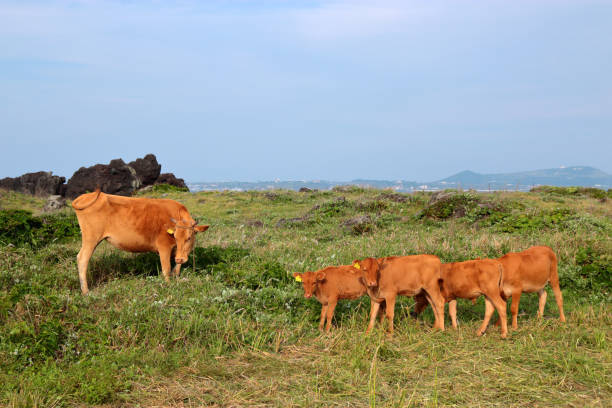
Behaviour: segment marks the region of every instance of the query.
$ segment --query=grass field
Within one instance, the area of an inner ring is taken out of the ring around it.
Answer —
[[[429,206],[430,193],[407,195],[354,188],[345,191],[302,193],[286,191],[262,192],[152,192],[151,197],[167,196],[186,204],[192,215],[212,228],[199,236],[194,253],[178,280],[164,283],[156,254],[128,254],[101,243],[89,265],[90,295],[80,295],[75,258],[80,246],[80,237],[74,235],[72,210],[41,221],[16,238],[11,234],[27,222],[4,223],[0,243],[0,405],[12,407],[111,406],[407,407],[612,406],[612,199],[552,190],[533,193],[460,193],[444,204]],[[369,299],[339,302],[331,335],[322,334],[317,330],[320,306],[316,299],[303,299],[301,287],[290,274],[349,262],[360,257],[432,253],[446,262],[498,256],[534,245],[549,245],[558,253],[567,324],[560,323],[551,290],[543,319],[536,319],[537,294],[525,294],[521,299],[518,330],[510,330],[508,339],[502,340],[496,327],[490,327],[485,337],[474,336],[484,313],[484,302],[459,301],[459,330],[432,331],[433,315],[429,309],[416,321],[408,315],[415,301],[402,297],[396,308],[396,333],[390,338],[379,325],[365,337]],[[29,209],[37,216],[43,201],[7,192],[0,194],[0,208],[8,218],[12,209]],[[344,226],[346,219],[367,215],[366,223]],[[61,234],[49,232],[51,226],[67,224]]]

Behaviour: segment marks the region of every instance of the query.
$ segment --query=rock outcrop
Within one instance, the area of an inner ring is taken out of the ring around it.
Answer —
[[[41,172],[27,173],[21,176],[13,178],[8,177],[6,178],[0,179],[0,188],[33,195],[40,197],[46,197],[50,195],[62,195],[64,187],[65,177],[56,176],[49,172],[39,171]]]
[[[95,190],[99,187],[102,191],[106,193],[126,196],[130,196],[133,192],[141,186],[140,181],[134,168],[130,167],[121,159],[110,160],[112,161],[107,165],[99,164],[89,167],[82,167],[73,174],[66,186],[66,197],[73,199],[86,192],[90,192]]]
[[[160,174],[154,184],[167,184],[181,188],[187,189],[188,192],[188,188],[185,182],[182,178],[178,178],[172,173],[162,173],[164,174]]]
[[[154,154],[148,154],[143,158],[139,158],[127,164],[121,159],[111,160],[109,164],[99,164],[89,167],[80,167],[67,182],[65,177],[55,176],[50,172],[27,173],[19,177],[0,179],[0,188],[43,197],[56,195],[73,199],[84,193],[94,191],[97,187],[106,193],[126,196],[130,196],[138,189],[157,184],[168,184],[189,191],[185,181],[171,173],[160,174],[161,167]]]
[[[155,184],[156,181],[160,175],[161,170],[161,166],[158,162],[155,155],[151,154],[147,154],[144,158],[139,158],[127,164],[131,167],[136,171],[136,174],[142,186],[147,186]]]

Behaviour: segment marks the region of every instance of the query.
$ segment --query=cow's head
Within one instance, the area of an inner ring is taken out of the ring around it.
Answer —
[[[352,266],[355,268],[360,270],[362,274],[362,278],[364,279],[366,286],[370,287],[370,288],[378,286],[379,272],[379,261],[375,258],[366,258],[362,260],[354,260]]]
[[[171,217],[171,221],[174,225],[166,231],[173,236],[176,242],[175,262],[178,264],[182,264],[186,262],[190,253],[194,246],[196,233],[205,231],[210,227],[207,225],[197,225],[197,221],[193,220],[188,214],[186,215],[181,213],[181,218],[177,220]]]
[[[304,273],[294,273],[293,275],[297,282],[301,282],[303,286],[305,298],[311,298],[315,291],[319,283],[324,281],[326,277],[325,272],[321,271],[314,272],[312,271],[308,271]]]

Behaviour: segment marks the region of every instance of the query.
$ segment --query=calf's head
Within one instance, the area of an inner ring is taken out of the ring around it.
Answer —
[[[182,218],[178,220],[171,219],[174,225],[166,231],[173,236],[176,242],[175,262],[178,264],[182,264],[186,262],[190,253],[194,246],[196,233],[205,231],[210,227],[207,225],[197,225],[197,221],[193,220],[189,217],[186,219]]]
[[[315,292],[318,284],[325,280],[325,272],[321,271],[313,272],[314,271],[309,271],[304,273],[294,273],[293,276],[295,280],[302,283],[304,291],[305,298],[311,298]]]
[[[352,266],[355,268],[360,270],[363,278],[367,287],[374,287],[378,286],[379,270],[379,263],[377,259],[373,258],[367,258],[362,260],[354,260]]]

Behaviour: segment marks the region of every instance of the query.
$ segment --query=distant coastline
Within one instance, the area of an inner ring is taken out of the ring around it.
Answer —
[[[426,182],[399,180],[398,181],[358,179],[347,181],[311,180],[282,180],[247,182],[237,181],[215,182],[187,182],[190,191],[222,191],[227,190],[236,191],[286,189],[291,190],[297,190],[304,188],[323,190],[330,190],[337,186],[353,185],[366,188],[389,189],[401,192],[428,191],[435,191],[447,189],[473,189],[481,191],[528,191],[532,188],[539,185],[595,187],[602,189],[612,189],[612,176],[598,169],[587,166],[570,166],[566,167],[511,173],[481,174],[470,171],[464,171],[441,180]]]

